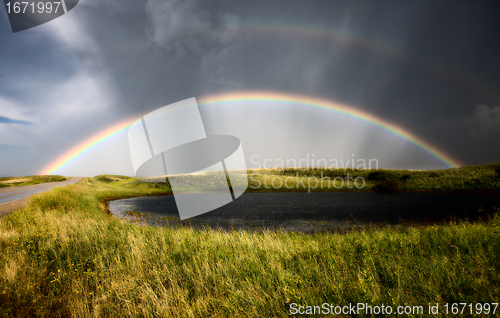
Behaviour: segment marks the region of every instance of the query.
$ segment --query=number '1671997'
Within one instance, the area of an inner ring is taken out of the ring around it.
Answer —
[[[14,13],[18,14],[33,13],[57,13],[60,8],[61,2],[37,2],[35,6],[35,1],[28,2],[7,2],[6,5],[7,13],[9,14]]]

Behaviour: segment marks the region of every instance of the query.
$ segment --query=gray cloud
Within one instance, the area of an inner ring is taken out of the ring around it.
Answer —
[[[232,39],[232,34],[226,31],[228,27],[237,23],[238,19],[235,15],[224,13],[218,15],[210,12],[204,8],[202,4],[199,0],[148,0],[146,4],[146,11],[149,17],[148,26],[148,36],[152,42],[168,50],[174,50],[177,54],[182,55],[187,51],[196,52],[201,52],[211,45],[218,45],[226,43]]]
[[[210,13],[201,8],[197,0],[171,0],[167,1],[155,0],[147,0],[146,9],[150,17],[151,28],[149,33],[152,41],[161,46],[169,50],[174,49],[180,54],[184,53],[186,49],[197,51],[201,50],[201,45],[208,33],[213,27]]]
[[[473,134],[479,134],[483,135],[492,134],[500,134],[500,106],[490,107],[485,105],[481,105],[476,107],[475,111],[472,117],[468,119],[468,123]]]

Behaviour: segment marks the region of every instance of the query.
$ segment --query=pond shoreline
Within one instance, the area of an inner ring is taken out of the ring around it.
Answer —
[[[272,192],[249,192],[233,203],[186,220],[180,220],[174,198],[153,199],[146,196],[119,198],[125,201],[111,205],[109,203],[118,199],[106,200],[106,213],[110,215],[136,223],[161,226],[191,226],[197,228],[209,227],[227,229],[292,231],[309,233],[324,232],[342,232],[347,229],[368,227],[377,229],[382,227],[403,225],[421,225],[438,224],[443,222],[465,220],[488,220],[493,214],[496,207],[500,207],[500,196],[497,200],[496,193],[478,193],[424,192],[376,193],[372,191],[365,191],[357,193],[346,191],[321,191],[311,192],[311,196],[303,192]],[[172,194],[154,195],[154,197],[168,197]]]

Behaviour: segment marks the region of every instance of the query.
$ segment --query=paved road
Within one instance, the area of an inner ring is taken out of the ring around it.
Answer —
[[[65,186],[67,185],[74,184],[81,180],[81,177],[76,177],[69,180],[58,182],[45,183],[34,185],[24,186],[20,187],[6,188],[0,188],[0,216],[4,215],[15,209],[21,207],[27,200],[30,195],[42,192],[47,191],[55,187]]]

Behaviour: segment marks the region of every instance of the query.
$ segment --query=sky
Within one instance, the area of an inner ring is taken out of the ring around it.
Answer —
[[[0,5],[0,177],[39,174],[73,148],[112,126],[138,118],[163,106],[193,97],[200,101],[208,97],[236,93],[263,92],[323,100],[369,114],[404,129],[462,165],[500,163],[500,1],[337,1],[303,0],[266,1],[190,0],[82,0],[73,10],[54,20],[28,30],[12,33],[5,7]],[[378,168],[414,169],[442,169],[448,166],[418,146],[376,125],[331,111],[300,105],[263,103],[236,103],[219,107],[199,106],[207,134],[227,134],[240,138],[248,167],[275,166],[282,160],[318,159],[344,161],[377,159]],[[92,176],[104,173],[134,175],[126,132],[93,147],[56,172],[68,176]]]

